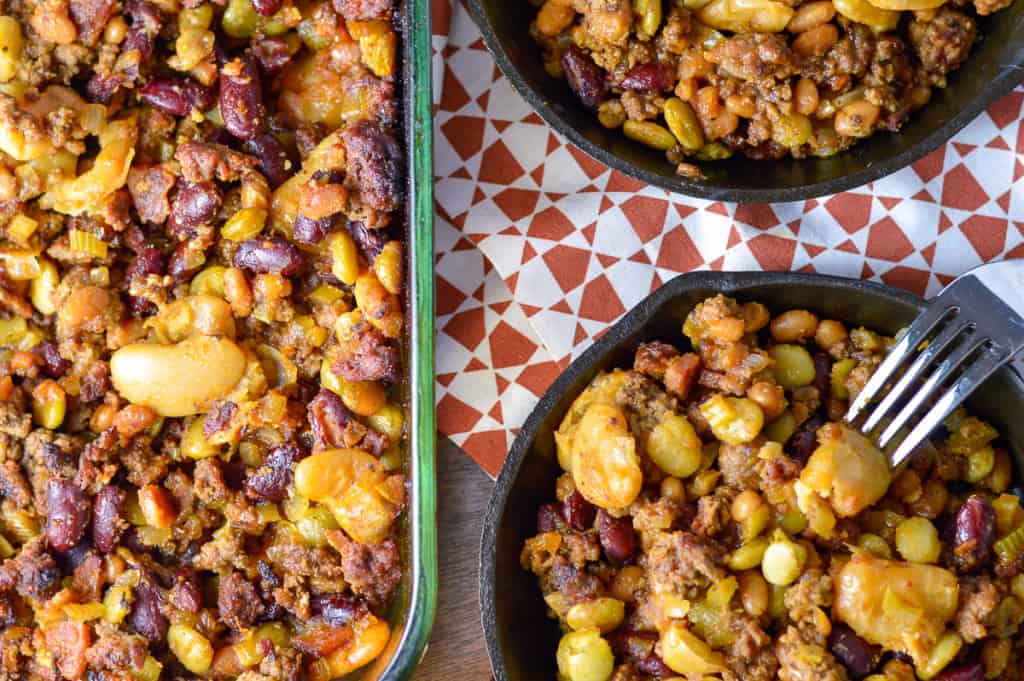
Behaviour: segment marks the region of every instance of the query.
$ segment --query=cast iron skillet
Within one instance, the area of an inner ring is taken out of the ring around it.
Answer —
[[[536,578],[518,565],[523,542],[535,533],[536,508],[553,497],[554,481],[561,472],[556,459],[553,434],[574,399],[598,372],[615,367],[629,367],[637,344],[656,338],[684,348],[689,346],[681,330],[684,318],[697,302],[720,291],[739,299],[764,302],[775,312],[792,308],[807,308],[824,316],[891,333],[908,324],[923,306],[923,299],[906,292],[865,281],[796,273],[722,273],[702,272],[682,275],[670,281],[628,313],[558,378],[531,413],[514,443],[497,482],[485,519],[481,545],[480,596],[483,628],[496,681],[553,681],[556,675],[555,654],[559,637],[557,622],[547,618]],[[997,373],[971,401],[971,411],[993,422],[1007,441],[1018,471],[1024,462],[1024,380],[1010,368]]]
[[[927,106],[913,115],[899,133],[879,133],[844,153],[825,159],[753,161],[738,155],[729,161],[701,164],[707,179],[699,183],[679,177],[662,153],[626,139],[620,131],[603,129],[594,114],[580,106],[564,80],[551,78],[543,69],[541,51],[527,31],[539,8],[530,2],[506,0],[468,0],[469,9],[498,65],[516,89],[550,126],[599,162],[643,182],[699,198],[720,201],[757,202],[794,201],[842,191],[871,182],[900,169],[936,149],[999,97],[1008,93],[1024,79],[1024,1],[1017,0],[1008,8],[979,20],[980,39],[965,65],[950,75],[948,88],[935,92]]]

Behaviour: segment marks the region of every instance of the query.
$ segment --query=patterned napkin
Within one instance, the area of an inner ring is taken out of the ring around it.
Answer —
[[[592,160],[549,129],[501,75],[464,6],[435,0],[434,26],[437,336],[438,427],[492,475],[496,474],[519,427],[553,378],[625,312],[670,278],[692,270],[795,270],[873,279],[929,296],[962,272],[985,261],[1024,256],[1024,161],[1023,86],[998,102],[942,148],[900,172],[853,191],[804,202],[751,205],[701,201],[643,185]]]

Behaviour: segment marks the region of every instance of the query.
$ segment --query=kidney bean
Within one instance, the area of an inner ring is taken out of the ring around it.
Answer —
[[[152,246],[144,245],[138,250],[136,257],[132,261],[126,270],[125,279],[129,282],[136,277],[145,276],[152,274],[159,275],[163,275],[165,271],[165,266],[163,254],[156,248]]]
[[[202,267],[205,262],[205,255],[200,251],[196,251],[190,247],[189,242],[182,242],[174,250],[168,262],[167,273],[177,282],[186,281],[196,274]]]
[[[84,535],[90,516],[90,504],[85,492],[69,480],[52,476],[47,482],[46,497],[47,514],[46,535],[50,546],[58,551],[66,551],[74,547]]]
[[[660,656],[653,652],[643,658],[636,660],[634,664],[639,672],[659,679],[676,676],[675,672],[667,666]]]
[[[271,188],[275,189],[286,181],[292,174],[291,168],[295,168],[295,161],[289,155],[282,144],[271,133],[265,133],[246,141],[244,145],[246,152],[257,158],[259,170],[266,178]]]
[[[143,246],[126,270],[125,279],[128,284],[137,277],[144,277],[151,274],[156,275],[163,275],[165,271],[164,255],[157,249],[151,246]],[[129,304],[132,311],[137,317],[154,308],[153,304],[144,298],[136,296],[129,296]]]
[[[818,445],[817,436],[817,430],[825,424],[825,418],[820,414],[814,414],[797,429],[785,444],[784,451],[799,462],[803,463],[807,461]]]
[[[877,658],[872,647],[845,624],[835,623],[828,640],[830,651],[846,668],[851,678],[860,679],[870,674],[875,668],[877,664]]]
[[[181,568],[175,576],[175,582],[169,594],[169,599],[174,606],[180,610],[191,613],[198,613],[203,606],[202,594],[195,571],[190,568]]]
[[[170,213],[166,225],[169,230],[180,237],[191,236],[196,228],[204,223],[214,216],[221,203],[221,194],[215,183],[211,181],[204,181],[195,183],[182,183],[172,197]]]
[[[132,609],[127,618],[130,626],[139,634],[154,643],[162,645],[168,628],[168,621],[161,611],[160,606],[161,597],[150,579],[147,575],[135,590],[135,600]]]
[[[34,353],[42,357],[44,362],[43,370],[50,377],[56,379],[62,377],[71,366],[71,362],[61,356],[57,345],[52,341],[48,340],[44,340],[34,347]]]
[[[293,238],[301,243],[316,244],[322,241],[330,231],[334,224],[337,218],[337,214],[315,220],[299,213],[296,218],[293,224]]]
[[[636,537],[630,517],[617,518],[609,514],[603,509],[599,509],[597,513],[597,526],[600,543],[605,553],[612,562],[623,563],[632,557],[636,549]]]
[[[309,403],[307,410],[307,419],[311,428],[315,450],[344,446],[347,427],[355,420],[355,416],[344,404],[339,396],[327,389],[321,389]]]
[[[127,526],[125,519],[126,513],[124,492],[115,485],[105,485],[96,495],[93,500],[92,531],[93,543],[97,549],[103,553],[110,553],[114,551],[122,533]]]
[[[281,445],[270,450],[262,466],[249,475],[245,485],[247,495],[261,501],[276,502],[283,500],[292,481],[294,464],[305,457],[305,453],[295,445]]]
[[[380,253],[390,237],[387,229],[369,229],[362,221],[349,221],[345,226],[349,232],[363,257],[368,263],[372,263]]]
[[[121,47],[121,54],[126,54],[137,50],[139,54],[138,61],[128,59],[128,65],[122,72],[133,83],[139,76],[138,66],[148,62],[154,51],[156,38],[162,28],[164,22],[162,14],[156,6],[144,0],[128,0],[125,4],[124,12],[132,21]]]
[[[946,669],[933,679],[936,681],[982,681],[985,677],[985,672],[983,663],[979,661],[973,662]]]
[[[539,506],[536,519],[536,528],[538,533],[552,532],[559,531],[564,525],[561,505],[557,503],[549,503]]]
[[[953,519],[951,562],[959,572],[966,573],[975,572],[988,562],[995,537],[995,515],[994,510],[988,501],[979,495],[971,495],[958,510]]]
[[[596,513],[595,507],[582,496],[578,491],[575,491],[565,499],[562,510],[564,518],[569,527],[578,531],[584,531],[592,527]]]
[[[114,95],[120,87],[123,81],[121,74],[116,73],[108,74],[94,73],[86,85],[86,96],[89,101],[95,103],[109,104],[112,100]]]
[[[585,107],[594,111],[603,102],[607,95],[607,88],[605,80],[605,73],[593,60],[590,56],[574,44],[562,56],[561,63],[565,76],[570,88]]]
[[[255,61],[250,54],[227,62],[220,70],[220,89],[219,100],[221,114],[226,130],[239,139],[253,139],[263,130],[264,114],[260,74]]]
[[[214,105],[213,91],[194,82],[186,80],[153,79],[140,89],[139,96],[150,105],[166,113],[178,116],[187,116],[194,108],[203,113]]]
[[[363,600],[351,594],[345,593],[330,593],[310,597],[310,608],[314,614],[319,614],[328,625],[335,626],[345,626],[354,621],[358,621],[368,613],[368,607]]]
[[[263,73],[269,76],[273,76],[279,73],[295,54],[288,41],[279,37],[270,37],[261,40],[253,46],[253,53],[256,58]]]
[[[641,63],[631,68],[625,75],[619,85],[622,89],[647,93],[653,93],[665,91],[671,89],[673,85],[673,71],[664,65],[656,63]]]
[[[830,394],[831,372],[832,362],[829,356],[824,353],[815,353],[813,357],[813,363],[815,370],[815,376],[813,380],[813,386],[816,388],[821,399],[825,400]]]
[[[255,11],[262,16],[267,17],[273,16],[280,8],[282,4],[282,0],[250,0],[252,6]]]
[[[235,267],[257,273],[277,273],[287,276],[296,275],[303,267],[303,257],[297,248],[281,237],[272,236],[270,237],[256,237],[242,242],[236,250],[232,261]]]

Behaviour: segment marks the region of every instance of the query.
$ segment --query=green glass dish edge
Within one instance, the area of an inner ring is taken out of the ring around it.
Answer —
[[[406,470],[410,483],[402,545],[404,573],[400,589],[386,614],[394,633],[378,660],[343,678],[347,681],[408,681],[425,653],[435,617],[438,593],[436,502],[436,434],[434,403],[434,330],[432,113],[430,0],[404,0],[401,26],[403,74],[400,84],[408,171],[406,210],[407,277],[406,322],[408,331],[405,344],[406,376],[404,395],[407,411]]]
[[[408,599],[409,606],[403,632],[395,653],[379,678],[383,681],[404,681],[410,678],[425,652],[434,621],[437,604],[436,437],[434,398],[434,282],[432,116],[431,14],[429,0],[407,0],[405,61],[406,117],[409,168],[408,263],[412,269],[408,281],[407,317],[409,321],[408,352],[410,422],[408,443],[409,470],[412,475],[411,500],[408,511],[409,535],[407,570],[411,570]]]

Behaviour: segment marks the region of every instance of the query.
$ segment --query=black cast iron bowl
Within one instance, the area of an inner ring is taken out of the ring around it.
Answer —
[[[791,308],[806,308],[826,317],[891,333],[911,322],[925,304],[921,297],[871,282],[799,273],[722,273],[702,272],[682,275],[668,282],[628,313],[556,380],[524,423],[500,474],[485,518],[481,545],[480,596],[483,628],[496,681],[553,681],[556,675],[555,654],[559,637],[558,624],[547,617],[536,578],[519,566],[519,557],[524,541],[535,534],[536,509],[553,497],[554,483],[561,471],[556,458],[553,436],[569,406],[597,373],[611,368],[631,366],[634,351],[640,343],[658,338],[684,348],[689,346],[681,331],[684,318],[697,302],[720,291],[738,299],[764,302],[775,312]],[[998,427],[1013,454],[1016,470],[1024,470],[1024,378],[1009,367],[995,374],[970,401],[972,411]]]
[[[498,65],[516,89],[550,126],[597,161],[640,181],[701,199],[744,202],[788,202],[839,192],[877,180],[914,162],[944,143],[994,101],[1009,92],[1024,79],[1024,2],[1017,0],[1007,9],[979,20],[980,39],[965,65],[950,75],[947,89],[936,91],[927,106],[913,115],[899,133],[878,133],[845,152],[826,159],[752,161],[738,155],[727,161],[701,164],[707,179],[700,182],[680,178],[662,153],[625,138],[619,130],[607,130],[598,123],[596,115],[580,106],[564,80],[552,78],[543,68],[541,51],[527,31],[539,8],[522,0],[468,0],[469,9]]]

